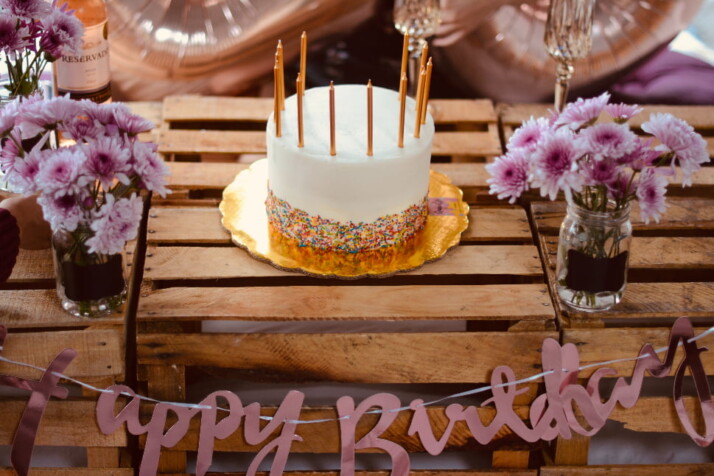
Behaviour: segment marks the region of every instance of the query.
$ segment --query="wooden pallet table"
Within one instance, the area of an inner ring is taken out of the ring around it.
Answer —
[[[0,323],[9,330],[2,353],[5,358],[44,368],[63,350],[69,348],[76,350],[78,354],[63,373],[71,378],[80,380],[98,388],[102,388],[125,380],[125,358],[124,315],[120,313],[97,319],[78,318],[67,314],[61,309],[55,290],[55,277],[50,250],[30,251],[22,249],[8,282],[0,287]],[[76,474],[102,476],[133,475],[127,451],[128,439],[123,430],[104,436],[95,423],[94,408],[98,393],[87,390],[82,393],[76,385],[69,385],[74,390],[66,400],[51,399],[42,420],[36,441],[37,447],[64,447],[81,448],[77,457],[81,467],[32,469],[32,474],[63,475]],[[0,413],[4,421],[0,426],[0,445],[11,446],[28,397],[22,391],[13,393],[0,392]],[[43,372],[7,363],[0,363],[0,373],[38,381]],[[0,468],[0,475],[13,474],[12,470]],[[51,466],[56,460],[43,462]]]
[[[327,382],[354,384],[392,384],[476,385],[489,380],[491,368],[507,361],[519,375],[531,375],[540,364],[539,348],[545,336],[555,337],[554,315],[525,210],[521,207],[480,205],[476,198],[487,189],[483,158],[501,153],[491,104],[483,101],[433,101],[437,127],[434,169],[449,176],[471,202],[470,225],[459,244],[441,260],[388,278],[350,281],[317,278],[280,270],[254,259],[233,244],[220,223],[219,202],[222,189],[247,165],[236,161],[220,163],[186,161],[209,152],[234,156],[244,153],[265,154],[264,125],[271,103],[261,100],[238,98],[227,107],[221,99],[184,97],[165,100],[159,151],[177,160],[171,163],[171,188],[179,193],[155,202],[150,212],[143,294],[138,309],[138,356],[140,377],[151,397],[183,401],[197,373],[205,369],[243,379],[284,383]],[[353,333],[308,331],[252,334],[229,331],[217,334],[204,333],[201,328],[212,321],[306,324],[318,322],[349,327],[353,322],[395,324],[400,328]],[[521,468],[520,474],[535,474],[527,469],[539,455],[539,447],[515,441],[506,432],[485,449],[493,467]],[[305,442],[293,444],[293,453],[339,453],[339,428],[335,422],[301,426],[297,429]],[[187,452],[195,451],[196,429],[162,457],[161,471],[185,473]],[[468,322],[468,331],[407,333],[404,328],[421,321]],[[387,436],[415,453],[421,449],[403,430],[409,414],[403,414]],[[255,452],[239,438],[232,436],[216,443],[216,452]],[[335,416],[335,407],[310,406],[308,401],[301,415],[316,418]],[[448,442],[449,450],[473,448],[461,426]],[[524,413],[530,397],[524,396],[519,402]],[[436,418],[437,434],[444,429],[442,419]],[[433,415],[439,415],[445,407],[435,406]],[[264,413],[274,412],[276,407],[266,407]],[[201,126],[185,129],[192,121]],[[361,432],[370,424],[360,423]]]

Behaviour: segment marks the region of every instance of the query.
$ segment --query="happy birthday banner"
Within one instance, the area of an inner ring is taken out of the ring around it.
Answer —
[[[160,401],[136,394],[131,388],[120,384],[100,389],[61,374],[78,354],[73,349],[64,349],[45,369],[0,356],[0,361],[44,371],[42,377],[36,381],[0,374],[0,384],[29,391],[30,395],[15,433],[11,453],[11,461],[19,476],[27,476],[37,433],[44,411],[51,397],[66,399],[68,390],[57,386],[61,378],[101,393],[95,406],[98,428],[107,436],[120,429],[123,424],[131,435],[147,435],[139,470],[139,476],[156,475],[161,448],[171,448],[185,436],[194,417],[200,418],[196,472],[200,476],[205,475],[212,463],[215,439],[224,439],[241,429],[248,445],[267,444],[255,455],[246,474],[253,476],[264,459],[275,450],[270,476],[280,476],[284,471],[293,441],[303,441],[295,432],[297,425],[333,421],[339,423],[341,444],[341,476],[354,476],[356,450],[379,449],[390,455],[392,465],[391,476],[406,476],[411,468],[408,452],[396,443],[380,437],[403,410],[413,412],[407,435],[416,435],[426,451],[437,456],[444,450],[456,422],[465,422],[473,438],[482,445],[488,444],[504,424],[526,442],[550,441],[558,437],[571,438],[574,433],[591,437],[601,429],[618,403],[625,408],[632,408],[639,398],[646,372],[657,379],[667,377],[672,369],[677,347],[683,347],[684,355],[675,371],[673,389],[674,405],[683,428],[697,445],[708,446],[714,441],[714,405],[700,354],[708,348],[698,346],[696,341],[713,332],[714,327],[696,336],[689,320],[681,317],[672,326],[667,347],[655,349],[647,342],[636,357],[580,366],[577,348],[571,343],[562,345],[554,339],[545,339],[542,348],[542,372],[519,380],[509,366],[500,366],[493,370],[490,385],[427,402],[417,398],[404,407],[397,396],[387,393],[374,394],[356,405],[352,397],[342,396],[336,401],[337,419],[301,420],[300,415],[304,399],[304,393],[293,390],[287,394],[272,417],[260,415],[261,404],[257,402],[244,406],[239,396],[227,390],[213,392],[197,404]],[[487,425],[482,424],[477,407],[452,403],[446,407],[447,427],[439,439],[435,435],[425,407],[450,399],[486,392],[492,392],[492,397],[481,404],[495,406],[495,418]],[[705,426],[705,435],[699,434],[690,419],[683,402],[683,381],[687,368],[693,378]],[[532,402],[527,421],[522,420],[513,409],[515,397],[523,392],[515,386],[543,378],[545,391]],[[599,385],[601,378],[614,376],[616,371],[603,366],[626,361],[636,361],[629,383],[620,376],[608,397],[600,395]],[[379,419],[369,432],[357,441],[355,434],[358,422],[365,414],[379,414]],[[145,425],[139,421],[141,400],[155,403],[151,418]],[[584,386],[577,383],[578,371],[599,366]],[[7,335],[6,327],[0,325],[0,353]],[[168,414],[174,414],[175,423],[165,430]],[[114,411],[120,398],[127,400],[118,413]],[[227,406],[218,406],[218,398],[227,402]],[[664,352],[664,360],[660,361],[657,354]],[[261,419],[269,422],[261,429]],[[228,413],[219,419],[218,411]],[[280,435],[267,441],[278,430]]]

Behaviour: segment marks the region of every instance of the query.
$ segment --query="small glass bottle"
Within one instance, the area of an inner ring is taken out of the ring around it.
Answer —
[[[591,312],[610,309],[622,299],[627,282],[628,261],[632,230],[629,214],[630,210],[629,204],[618,210],[606,212],[597,212],[585,209],[574,204],[568,204],[567,214],[561,226],[558,247],[556,274],[558,295],[565,304],[580,311]]]
[[[98,103],[111,102],[111,80],[107,20],[107,10],[104,0],[62,0],[74,14],[83,24],[85,29],[82,51],[74,55],[64,55],[54,63],[53,68],[56,95],[64,95],[69,94],[72,99],[89,99]]]

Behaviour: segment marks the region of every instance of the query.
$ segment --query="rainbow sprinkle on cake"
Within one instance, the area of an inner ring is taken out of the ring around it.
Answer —
[[[425,227],[428,210],[426,197],[420,202],[399,213],[384,216],[371,223],[342,222],[309,214],[302,210],[294,208],[287,202],[276,197],[269,188],[266,204],[269,223],[288,237],[297,241],[300,246],[310,247],[324,250],[354,253],[390,247],[403,242]]]

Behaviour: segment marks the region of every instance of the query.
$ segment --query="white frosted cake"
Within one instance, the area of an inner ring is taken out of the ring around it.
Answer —
[[[367,156],[367,94],[365,85],[335,85],[336,155],[330,155],[329,87],[308,89],[303,97],[304,147],[298,147],[297,101],[295,94],[285,100],[285,109],[281,114],[281,137],[276,137],[275,123],[271,114],[267,128],[267,144],[269,187],[266,207],[270,224],[285,236],[297,240],[299,245],[328,250],[338,250],[353,253],[392,246],[407,240],[423,228],[426,221],[429,172],[434,124],[429,113],[419,138],[414,138],[415,101],[407,98],[403,149],[398,146],[399,114],[400,101],[397,92],[377,87],[373,88],[373,156]]]

